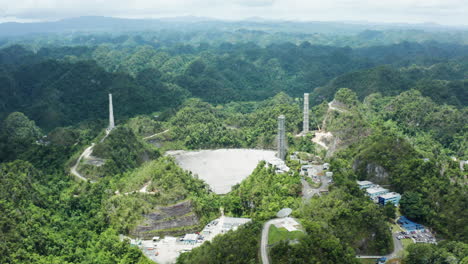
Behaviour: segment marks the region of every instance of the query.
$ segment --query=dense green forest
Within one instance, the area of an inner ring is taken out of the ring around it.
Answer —
[[[227,41],[234,43],[243,43],[252,42],[264,46],[280,42],[286,42],[299,43],[307,41],[313,44],[344,47],[371,47],[381,45],[386,45],[408,41],[417,43],[426,42],[434,42],[453,43],[465,45],[468,43],[468,34],[465,26],[455,27],[433,24],[407,24],[352,22],[297,21],[291,20],[269,20],[252,18],[238,21],[231,21],[198,17],[184,17],[149,19],[127,19],[111,17],[89,16],[65,19],[51,22],[21,23],[6,23],[0,26],[0,44],[5,46],[18,43],[29,45],[35,48],[47,45],[54,45],[77,46],[106,44],[115,46],[126,47],[148,45],[158,48],[173,46],[177,46],[181,49],[190,50],[191,46],[206,45],[218,45]]]
[[[467,262],[468,224],[466,171],[460,170],[460,161],[468,160],[468,88],[468,48],[465,34],[379,30],[356,31],[352,34],[294,33],[263,31],[251,28],[232,31],[194,32],[103,33],[45,34],[33,38],[9,37],[1,40],[0,69],[0,263],[152,263],[141,251],[120,236],[180,235],[201,230],[204,225],[219,216],[221,207],[226,215],[253,218],[251,223],[180,256],[176,263],[258,263],[261,226],[282,208],[290,207],[306,233],[293,244],[286,241],[275,244],[269,251],[274,263],[358,263],[354,256],[360,254],[385,255],[393,250],[390,228],[396,212],[372,203],[356,185],[355,180],[372,180],[402,194],[399,212],[428,227],[443,241],[436,245],[413,245],[407,248],[403,263],[463,263]],[[262,161],[247,179],[236,185],[225,195],[216,195],[205,182],[179,167],[172,158],[164,156],[165,150],[180,149],[250,148],[271,149],[276,148],[277,116],[285,115],[289,152],[301,151],[332,165],[333,181],[328,194],[303,201],[299,163],[287,160],[291,174],[278,174]],[[175,205],[182,205],[188,210],[180,217],[191,220],[181,227],[147,231],[148,215]],[[93,142],[93,157],[103,162],[102,167],[80,162],[78,171],[90,180],[86,182],[74,178],[69,171],[80,155]],[[311,92],[311,129],[316,130],[303,137],[296,136],[302,131],[302,95]],[[106,136],[108,93],[112,93],[117,127]],[[330,132],[332,136],[327,150],[310,140],[319,132]],[[435,42],[435,36],[446,36],[445,41]],[[143,185],[150,194],[139,193]]]
[[[332,99],[338,88],[347,87],[353,89],[361,99],[370,94],[378,92],[385,96],[394,95],[409,89],[416,89],[439,103],[445,103],[459,107],[465,106],[468,99],[464,80],[468,67],[465,59],[468,54],[466,46],[435,43],[414,44],[406,43],[383,46],[378,49],[355,49],[314,45],[304,42],[299,45],[282,43],[261,47],[253,43],[230,44],[200,48],[189,51],[179,50],[175,47],[160,49],[149,46],[139,46],[122,49],[104,46],[43,48],[35,52],[20,46],[7,47],[0,51],[0,117],[12,111],[21,111],[45,129],[73,125],[80,122],[105,118],[106,93],[113,92],[116,108],[116,116],[121,119],[131,117],[135,114],[147,114],[157,111],[163,111],[179,106],[187,97],[198,97],[215,104],[237,101],[263,100],[283,91],[294,98],[308,91],[316,90],[312,95],[312,101],[316,104]]]

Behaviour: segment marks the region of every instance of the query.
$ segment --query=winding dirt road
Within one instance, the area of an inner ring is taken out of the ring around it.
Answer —
[[[146,140],[154,137],[168,132],[171,130],[168,129],[162,132],[157,133],[147,137],[142,138],[145,140]]]
[[[72,166],[70,171],[71,173],[72,174],[78,178],[84,181],[88,181],[88,179],[80,174],[77,170],[77,168],[83,158],[86,158],[90,156],[93,150],[95,144],[93,142],[90,147],[86,148],[80,156],[74,165],[75,166]],[[91,182],[93,182],[92,180]]]

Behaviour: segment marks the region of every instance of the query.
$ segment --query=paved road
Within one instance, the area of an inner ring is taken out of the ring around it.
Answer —
[[[387,255],[381,256],[383,255],[378,256],[364,255],[355,256],[358,258],[363,259],[374,259],[378,258],[385,257],[388,259],[390,259],[395,258],[399,256],[401,251],[403,251],[403,246],[401,240],[398,240],[397,238],[398,234],[397,233],[393,233],[395,234],[392,234],[393,244],[394,242],[394,248],[393,252]]]
[[[78,165],[79,165],[81,160],[85,157],[89,157],[91,154],[93,150],[95,144],[93,142],[92,145],[84,150],[84,151],[80,156],[74,165],[71,169],[70,172],[78,178],[84,181],[88,181],[88,179],[80,174],[77,170]]]
[[[328,191],[330,178],[325,176],[319,176],[319,178],[322,184],[319,188],[312,188],[308,182],[304,179],[301,179],[302,187],[303,199],[306,200],[312,199],[311,198],[315,195],[321,196],[320,192],[323,191]],[[323,171],[323,165],[316,165],[312,168],[315,170],[315,175]],[[308,176],[303,176],[306,177]]]
[[[321,179],[322,184],[319,188],[320,191],[328,191],[330,183],[331,178],[329,177],[324,176],[320,176],[320,181]]]
[[[276,218],[271,220],[270,220],[265,223],[262,230],[261,241],[261,253],[262,263],[265,264],[269,264],[269,260],[267,247],[268,243],[268,235],[269,229],[272,224],[275,224],[281,222],[282,219],[280,218]]]
[[[394,251],[386,256],[386,257],[390,259],[393,258],[398,257],[400,252],[403,251],[403,246],[401,240],[398,240],[397,237],[398,235],[399,234],[396,233],[392,234],[392,235],[394,246]]]
[[[315,194],[319,194],[319,189],[315,189],[311,187],[309,183],[305,180],[301,178],[302,188],[303,186],[302,191],[303,199],[306,200],[308,200],[312,198]]]

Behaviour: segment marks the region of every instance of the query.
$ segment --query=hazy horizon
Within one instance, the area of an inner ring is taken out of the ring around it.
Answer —
[[[237,21],[255,18],[268,20],[301,21],[311,22],[315,21],[357,23],[425,24],[429,23],[450,26],[468,26],[468,20],[465,16],[468,12],[468,4],[462,0],[382,0],[378,1],[358,0],[332,0],[327,2],[300,0],[227,0],[220,3],[213,0],[182,0],[162,1],[138,0],[131,2],[120,0],[111,1],[107,0],[95,1],[91,0],[73,1],[44,0],[34,1],[23,0],[13,1],[0,0],[0,23],[9,22],[35,22],[54,21],[85,16],[98,16],[135,19],[150,19],[171,18],[191,16],[201,18]]]

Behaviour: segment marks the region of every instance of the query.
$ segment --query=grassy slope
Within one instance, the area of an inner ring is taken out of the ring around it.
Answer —
[[[294,231],[290,232],[285,228],[283,227],[279,228],[275,227],[277,226],[271,225],[269,231],[268,245],[269,244],[273,244],[283,240],[292,240],[297,239],[304,236],[304,233],[301,231]]]

